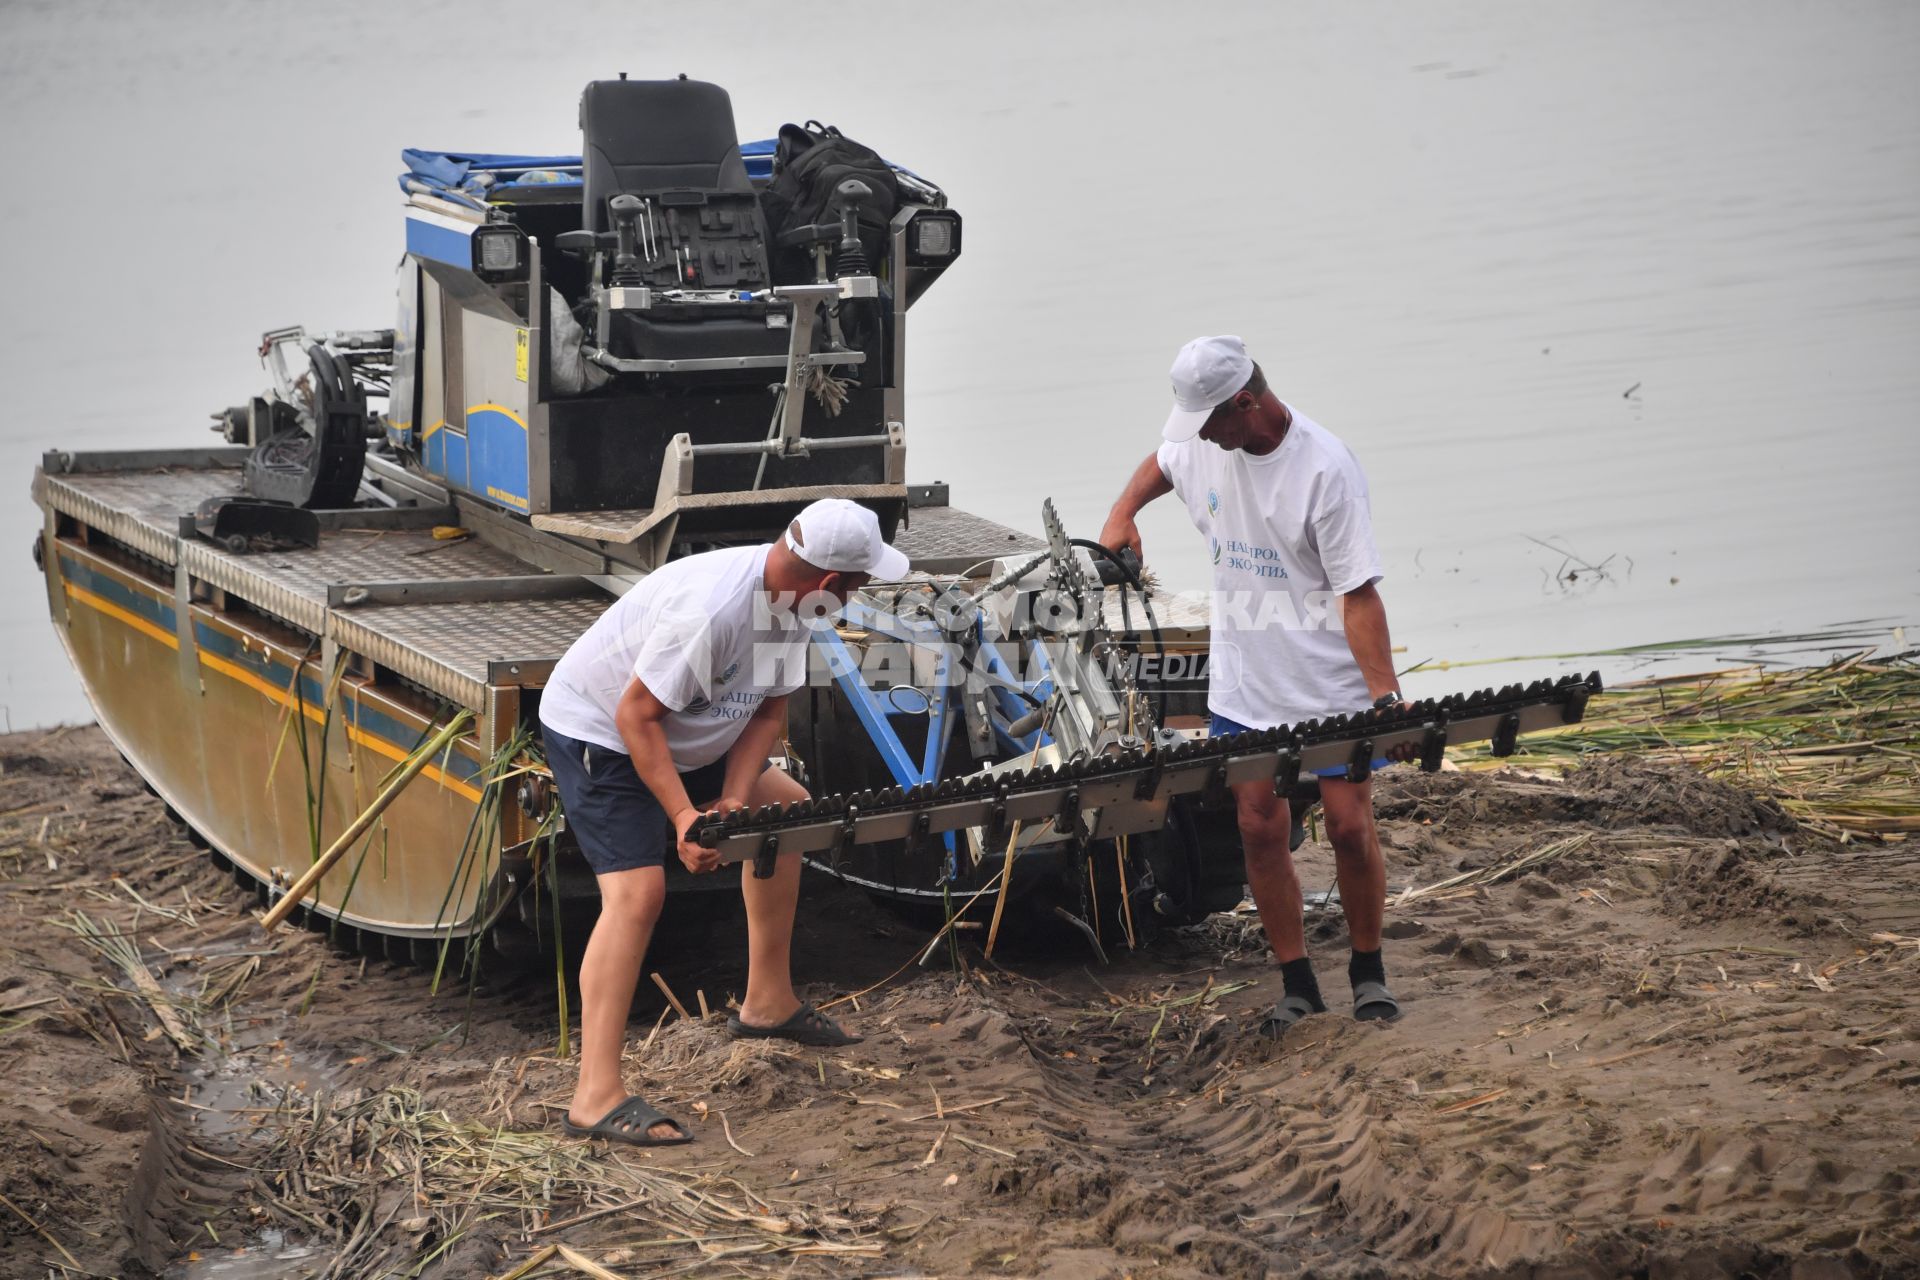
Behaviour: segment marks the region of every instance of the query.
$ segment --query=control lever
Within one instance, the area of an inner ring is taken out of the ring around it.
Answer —
[[[640,198],[629,193],[612,197],[608,206],[615,225],[616,241],[612,281],[615,286],[637,286],[644,283],[639,267],[637,248],[637,222],[643,206]]]
[[[871,188],[857,178],[849,178],[836,186],[834,204],[838,214],[841,236],[835,266],[835,275],[842,278],[872,274],[858,233],[856,205],[872,196]]]

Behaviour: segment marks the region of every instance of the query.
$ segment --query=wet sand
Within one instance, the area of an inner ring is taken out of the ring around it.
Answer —
[[[403,1274],[453,1235],[424,1275],[499,1275],[554,1242],[623,1275],[1396,1276],[1895,1276],[1920,1272],[1920,848],[1913,841],[1840,845],[1799,827],[1765,800],[1682,771],[1606,759],[1562,781],[1508,774],[1385,775],[1377,802],[1395,892],[1558,849],[1522,875],[1409,897],[1390,908],[1386,960],[1408,1015],[1391,1028],[1350,1020],[1338,910],[1315,917],[1309,936],[1333,1014],[1306,1020],[1275,1047],[1252,1031],[1278,986],[1270,955],[1245,916],[1161,936],[1101,968],[1083,947],[982,959],[970,938],[964,974],[936,960],[838,1012],[867,1040],[836,1052],[731,1043],[718,1022],[667,1015],[628,1079],[693,1128],[693,1146],[605,1159],[611,1187],[621,1167],[753,1191],[770,1214],[747,1243],[788,1240],[785,1250],[739,1254],[689,1241],[568,1189],[481,1222],[343,1120],[411,1090],[454,1122],[550,1133],[571,1086],[572,1064],[556,1058],[552,968],[433,998],[421,971],[334,951],[315,933],[260,934],[251,907],[90,727],[0,738],[0,1075],[9,1081],[0,1142],[0,1275],[319,1276],[351,1252],[350,1275]],[[798,966],[820,1000],[877,983],[923,946],[926,934],[824,881],[804,899]],[[736,941],[722,929],[719,964],[686,947],[651,961],[688,1004],[700,990],[717,1010],[740,984]],[[95,936],[135,942],[155,990],[178,998],[176,1039],[129,973],[72,932],[78,910]],[[665,1008],[643,983],[636,1046]],[[1324,845],[1303,856],[1310,886],[1332,880]]]

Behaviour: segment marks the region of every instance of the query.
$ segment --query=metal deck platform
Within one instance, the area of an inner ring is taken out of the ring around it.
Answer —
[[[231,594],[262,613],[361,655],[462,706],[483,707],[488,685],[541,685],[552,665],[607,606],[605,587],[617,589],[620,581],[547,573],[488,540],[485,528],[458,541],[435,540],[429,527],[395,527],[430,522],[434,507],[418,509],[409,521],[392,508],[370,507],[326,515],[319,548],[234,554],[192,534],[191,514],[204,499],[241,493],[244,449],[203,449],[94,454],[50,453],[34,484],[40,504],[72,518],[173,571],[184,587],[196,581]],[[920,572],[956,573],[996,558],[1041,550],[1042,540],[948,506],[914,508],[895,541]],[[397,592],[373,592],[365,603],[346,603],[350,588],[414,583],[416,594],[434,594],[430,584],[444,584],[452,599],[387,603]],[[515,538],[551,539],[568,553],[617,572],[588,545],[523,529]],[[445,508],[442,518],[453,523],[467,511]]]

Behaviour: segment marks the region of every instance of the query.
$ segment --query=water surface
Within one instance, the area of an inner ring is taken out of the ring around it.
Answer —
[[[661,15],[655,5],[333,4],[326,11],[217,3],[159,6],[78,2],[0,6],[0,152],[12,181],[0,350],[12,410],[0,424],[0,476],[16,496],[0,513],[0,588],[14,604],[0,623],[0,713],[15,727],[85,717],[26,551],[38,518],[24,491],[40,450],[214,443],[206,415],[265,384],[253,352],[265,328],[387,326],[402,231],[394,178],[400,147],[571,151],[578,89],[593,76],[693,74],[729,85],[743,137],[768,136],[785,119],[822,118],[942,182],[966,217],[966,257],[913,313],[909,405],[910,478],[951,482],[958,503],[1030,529],[1046,495],[1088,536],[1164,417],[1172,352],[1199,332],[1242,333],[1282,395],[1350,442],[1370,474],[1392,626],[1406,663],[1604,649],[1686,637],[1810,630],[1859,619],[1873,638],[1920,617],[1920,443],[1920,9],[1905,4],[1598,4],[843,5],[809,33],[785,4],[739,3]],[[1170,501],[1143,521],[1150,559],[1169,586],[1203,585],[1206,552]],[[1423,674],[1421,692],[1513,677],[1506,667]],[[1639,658],[1586,663],[1628,674]]]

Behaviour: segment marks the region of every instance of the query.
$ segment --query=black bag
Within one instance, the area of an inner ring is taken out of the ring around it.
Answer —
[[[862,244],[871,267],[877,270],[886,257],[889,224],[899,205],[899,184],[891,168],[874,150],[843,135],[837,128],[809,121],[804,125],[785,124],[780,129],[771,180],[760,195],[770,233],[775,237],[802,226],[833,222],[832,201],[838,185],[852,177],[868,186],[871,194],[859,202],[856,213]],[[776,278],[785,283],[812,280],[812,262],[806,249],[789,247],[776,247]]]

